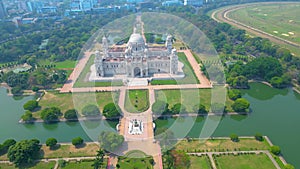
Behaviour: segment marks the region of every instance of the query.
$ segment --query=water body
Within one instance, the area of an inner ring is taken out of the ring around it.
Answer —
[[[300,125],[299,121],[300,117],[300,95],[294,92],[290,89],[284,89],[280,90],[271,88],[263,84],[257,83],[252,83],[250,90],[242,90],[244,98],[248,99],[251,103],[251,107],[252,113],[247,116],[227,116],[222,119],[212,136],[229,136],[232,132],[242,136],[249,135],[253,135],[258,132],[268,136],[275,145],[279,145],[281,148],[285,158],[288,162],[293,164],[296,168],[300,168],[300,162],[298,153],[300,152],[300,136],[298,132]],[[43,142],[50,137],[55,137],[61,142],[70,142],[75,137],[79,136],[83,138],[87,141],[91,140],[88,134],[84,131],[88,129],[96,136],[106,125],[98,122],[87,122],[82,125],[79,123],[60,123],[49,125],[40,123],[24,125],[25,124],[17,124],[20,117],[24,112],[22,107],[24,103],[32,98],[31,96],[16,100],[12,97],[7,96],[5,88],[0,88],[0,130],[0,143],[9,138],[13,138],[17,140],[34,138],[38,138]],[[216,118],[212,117],[206,118],[198,118],[193,127],[187,135],[191,137],[199,137],[199,134],[205,121],[216,122]],[[166,120],[157,120],[156,122],[158,127],[169,127],[176,120],[172,119]],[[179,133],[190,121],[182,118],[180,121],[181,125],[175,130]],[[111,125],[115,125],[115,123],[111,123]]]
[[[290,89],[275,89],[260,83],[251,83],[251,89],[247,90],[242,90],[244,98],[248,99],[251,103],[251,107],[252,113],[247,116],[227,116],[222,119],[212,136],[229,136],[231,133],[235,133],[241,136],[253,136],[257,131],[268,136],[274,144],[280,146],[283,154],[288,163],[292,163],[296,168],[300,168],[300,162],[299,158],[300,146],[299,147],[300,139],[299,131],[300,125],[300,95],[294,92]],[[215,117],[210,117],[206,118],[198,118],[193,127],[187,135],[191,137],[198,137],[203,125],[206,120],[212,123],[216,123],[217,121]],[[156,122],[158,126],[169,127],[174,123],[175,119],[170,119],[168,120],[157,120]],[[175,127],[173,131],[176,135],[180,135],[184,127]],[[186,126],[189,122],[185,119],[181,119],[180,123]]]
[[[115,126],[116,124],[114,121],[109,124],[105,122],[96,121],[84,122],[81,123],[77,122],[65,122],[53,124],[36,123],[34,124],[19,124],[18,122],[22,114],[24,114],[23,104],[27,102],[28,100],[32,100],[34,96],[30,96],[22,98],[16,98],[8,96],[5,88],[0,88],[0,136],[0,143],[9,138],[14,138],[12,139],[18,140],[36,138],[40,140],[43,144],[47,138],[52,137],[56,138],[60,142],[71,142],[72,138],[80,136],[86,141],[97,140],[98,135],[100,134],[102,130],[107,129],[107,126],[111,125]]]

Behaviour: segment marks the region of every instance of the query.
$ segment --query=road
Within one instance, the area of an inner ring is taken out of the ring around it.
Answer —
[[[280,44],[284,44],[289,45],[300,48],[300,44],[289,41],[274,35],[268,33],[250,26],[237,21],[228,17],[228,14],[233,11],[243,8],[260,4],[279,4],[294,3],[292,2],[262,2],[260,3],[252,3],[248,4],[238,5],[227,7],[217,10],[212,13],[211,17],[218,22],[225,22],[234,26],[238,28],[243,29],[247,31],[263,38],[266,38],[274,42]]]

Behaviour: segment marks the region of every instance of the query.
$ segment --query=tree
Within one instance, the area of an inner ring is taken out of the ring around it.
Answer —
[[[238,142],[239,140],[239,139],[238,135],[233,133],[233,134],[230,135],[230,139],[234,142]]]
[[[157,115],[166,114],[169,112],[169,104],[163,101],[158,100],[154,102],[152,106],[152,112]]]
[[[37,92],[39,91],[39,87],[35,86],[33,86],[32,89],[32,91]]]
[[[201,104],[200,105],[196,105],[194,108],[194,111],[198,113],[199,114],[207,114],[208,112],[205,106]]]
[[[255,139],[259,141],[263,141],[263,138],[262,134],[258,133],[255,134]]]
[[[233,90],[228,90],[228,96],[231,100],[235,100],[239,98],[241,98],[242,94],[241,94],[240,90],[232,89]]]
[[[100,111],[98,107],[95,105],[90,105],[92,104],[85,106],[82,110],[82,114],[85,116],[95,116],[100,115]]]
[[[184,152],[173,150],[171,150],[171,155],[173,156],[174,160],[174,164],[175,166],[173,167],[178,168],[189,168],[190,164],[190,156]]]
[[[271,85],[277,88],[282,88],[284,86],[284,82],[282,78],[280,77],[274,76],[276,77],[272,77],[272,79],[270,81]]]
[[[16,144],[16,141],[13,139],[6,139],[8,140],[4,141],[4,143],[0,145],[0,155],[7,153],[8,150],[11,146]]]
[[[48,138],[46,141],[46,146],[51,147],[49,148],[54,148],[52,147],[56,146],[57,142],[57,139],[53,138]]]
[[[77,115],[77,111],[74,109],[69,109],[71,110],[67,110],[64,115],[64,118],[68,120],[69,121],[77,121],[78,119]]]
[[[58,120],[58,118],[61,114],[61,112],[59,108],[55,107],[50,107],[52,108],[47,108],[42,111],[41,113],[41,117],[44,121],[44,122],[48,123],[57,122]]]
[[[95,168],[93,169],[97,169],[101,168],[104,164],[104,159],[105,153],[103,149],[99,149],[97,152],[96,158],[95,159],[92,165],[91,166]]]
[[[113,151],[117,149],[117,148],[121,146],[124,141],[124,137],[121,135],[120,135],[117,133],[109,131],[104,131],[100,134],[99,139],[100,145],[105,149],[109,151]]]
[[[27,123],[27,122],[31,122],[33,120],[33,116],[31,111],[27,110],[25,113],[25,114],[22,115],[21,118],[23,121]]]
[[[39,158],[39,154],[41,147],[38,140],[34,139],[30,140],[23,140],[18,142],[10,147],[8,151],[8,155],[9,161],[14,163],[17,167],[25,165],[32,164],[35,160]]]
[[[32,111],[38,107],[38,102],[35,100],[31,100],[27,102],[23,105],[23,108],[26,110]]]
[[[185,106],[180,103],[178,103],[174,105],[173,106],[171,109],[172,114],[178,114],[182,112],[185,112],[186,111]]]
[[[247,100],[243,98],[240,98],[236,100],[232,105],[233,110],[236,112],[247,112],[249,107],[250,107],[250,102]]]
[[[83,144],[84,141],[81,137],[77,137],[72,139],[72,144],[76,147],[77,147]]]
[[[103,115],[107,118],[116,118],[120,116],[120,108],[116,105],[114,103],[110,103],[106,105],[105,105],[103,109]]]
[[[290,164],[286,164],[284,168],[285,169],[295,169],[295,167],[294,166]]]
[[[279,155],[281,152],[281,150],[279,146],[274,145],[274,146],[271,147],[271,152],[275,155]]]

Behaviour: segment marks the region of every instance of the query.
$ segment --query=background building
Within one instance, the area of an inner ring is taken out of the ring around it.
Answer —
[[[3,0],[0,0],[0,19],[5,18],[7,15],[6,9],[3,3]]]
[[[184,5],[197,6],[202,6],[203,4],[203,0],[184,0]]]

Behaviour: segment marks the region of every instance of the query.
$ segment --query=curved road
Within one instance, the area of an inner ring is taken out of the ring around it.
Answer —
[[[229,24],[252,33],[258,36],[265,38],[267,38],[272,41],[279,44],[285,44],[290,45],[294,47],[300,47],[300,44],[289,41],[274,35],[268,33],[258,29],[245,24],[228,17],[228,14],[233,11],[251,6],[256,6],[262,4],[277,4],[296,3],[294,2],[264,2],[260,3],[254,3],[239,5],[231,6],[227,7],[217,10],[212,13],[211,17],[218,22],[225,22]]]

